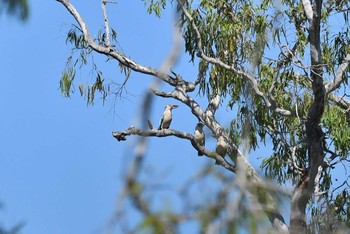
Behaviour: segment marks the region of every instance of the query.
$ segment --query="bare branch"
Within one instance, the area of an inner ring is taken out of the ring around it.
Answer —
[[[143,130],[136,128],[132,126],[133,127],[131,127],[124,131],[118,132],[112,132],[113,137],[115,137],[118,141],[122,141],[126,140],[126,136],[132,135],[136,135],[144,137],[149,137],[151,136],[160,137],[175,136],[180,138],[189,140],[194,148],[199,151],[203,152],[204,154],[205,155],[218,161],[218,163],[224,167],[232,172],[235,172],[236,168],[231,164],[225,160],[225,159],[215,152],[208,151],[205,147],[199,145],[195,139],[194,136],[188,133],[182,132],[172,129],[154,130],[156,129],[147,130]]]
[[[311,22],[313,18],[313,12],[310,0],[302,0],[303,8],[304,6],[304,11],[306,15],[309,22]]]
[[[164,92],[154,88],[150,88],[150,91],[156,95],[162,97],[168,98],[172,98],[173,97],[171,93],[167,92]]]
[[[323,170],[322,166],[319,166],[318,169],[317,175],[315,176],[315,180],[314,191],[315,195],[322,193],[320,191],[320,181]]]
[[[333,80],[329,83],[325,85],[326,93],[328,94],[335,90],[335,89],[339,88],[343,80],[343,78],[347,69],[348,69],[350,62],[350,54],[348,54],[344,59],[344,60],[340,65]]]
[[[294,168],[296,173],[300,174],[304,174],[306,171],[306,169],[302,168],[299,167],[296,163],[297,160],[296,155],[296,150],[297,146],[293,146],[291,150],[292,156],[292,167]]]
[[[107,1],[105,0],[101,0],[101,2],[103,13],[105,26],[106,38],[107,40],[106,47],[110,47],[111,43],[110,45],[110,32],[108,18],[107,14],[106,5]]]
[[[221,97],[218,93],[217,95],[213,96],[210,101],[209,104],[206,109],[205,114],[208,116],[214,117],[216,111],[220,103]]]
[[[335,102],[338,106],[347,111],[350,111],[350,101],[346,99],[343,97],[341,97],[337,95],[330,93],[328,94],[328,98],[329,98]]]

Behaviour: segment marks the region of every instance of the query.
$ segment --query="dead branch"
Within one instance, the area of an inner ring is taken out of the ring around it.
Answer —
[[[124,131],[116,132],[112,132],[113,137],[114,137],[119,141],[125,141],[127,136],[134,135],[136,135],[144,137],[162,137],[175,136],[182,139],[186,139],[190,141],[193,147],[197,150],[201,152],[205,155],[210,158],[212,158],[218,161],[220,165],[232,172],[236,172],[236,168],[225,159],[215,152],[210,151],[208,150],[204,147],[199,145],[192,134],[187,133],[178,131],[173,129],[169,129],[157,130],[156,129],[146,130],[139,129],[135,127],[131,126],[131,127]]]

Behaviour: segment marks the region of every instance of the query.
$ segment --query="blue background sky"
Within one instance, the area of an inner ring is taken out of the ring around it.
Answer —
[[[132,124],[137,124],[138,107],[151,78],[133,73],[127,85],[128,95],[116,100],[110,99],[104,106],[98,98],[94,106],[88,108],[85,100],[79,96],[77,86],[76,93],[70,98],[64,98],[59,91],[59,80],[67,58],[70,54],[70,47],[65,44],[66,34],[75,21],[63,6],[53,0],[30,1],[30,18],[25,24],[3,13],[0,17],[1,86],[0,99],[1,114],[0,131],[0,200],[4,206],[0,213],[0,222],[8,228],[20,222],[26,222],[22,232],[28,234],[48,233],[52,234],[87,233],[102,233],[115,210],[115,202],[120,191],[122,179],[131,157],[130,149],[136,138],[131,137],[129,142],[118,142],[112,137],[111,132],[128,128]],[[118,1],[118,4],[109,6],[110,21],[118,33],[118,40],[122,50],[136,60],[148,65],[158,67],[167,54],[172,42],[173,11],[165,12],[161,20],[148,15],[142,1]],[[151,139],[146,165],[153,165],[153,170],[161,172],[169,172],[165,179],[170,182],[179,181],[187,175],[195,172],[209,159],[197,158],[196,153],[188,142],[173,138]],[[102,11],[100,7],[100,1],[79,1],[78,9],[91,28],[92,35],[96,35],[98,28],[103,27]],[[192,133],[196,120],[182,104],[174,113],[173,127]],[[102,60],[101,67],[111,81],[124,82],[116,62],[104,62],[105,58],[96,56],[97,61]],[[186,79],[195,79],[196,70],[186,57],[182,57],[175,71],[185,74]],[[178,102],[156,98],[151,120],[156,124],[165,104]],[[84,83],[93,80],[87,69],[77,73],[76,79]],[[165,147],[171,147],[171,154],[165,151]],[[165,85],[161,87],[167,89]]]

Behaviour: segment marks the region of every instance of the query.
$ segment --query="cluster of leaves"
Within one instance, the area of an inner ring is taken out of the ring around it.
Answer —
[[[150,14],[154,13],[157,17],[160,17],[162,12],[165,8],[167,3],[167,0],[158,0],[160,1],[154,0],[143,0],[145,5],[146,7],[147,5],[147,12]]]
[[[325,71],[328,76],[333,77],[335,72],[338,67],[343,61],[346,55],[350,53],[350,31],[348,26],[349,22],[349,17],[350,1],[340,1],[332,0],[326,2],[324,10],[322,14],[323,23],[323,27],[328,28],[323,32],[322,49],[322,59],[325,66]],[[330,19],[339,22],[344,22],[335,26],[329,23]],[[348,82],[348,76],[345,76],[344,82],[347,86]],[[337,15],[336,12],[342,13],[342,16]]]
[[[262,168],[265,168],[265,173],[270,177],[274,178],[281,184],[290,179],[295,183],[299,181],[299,173],[295,167],[303,168],[307,168],[307,158],[305,136],[305,123],[307,116],[308,110],[312,102],[311,92],[304,88],[309,86],[307,78],[294,75],[296,74],[287,69],[286,71],[282,71],[279,77],[280,80],[276,83],[273,93],[274,99],[278,105],[293,112],[293,116],[285,117],[268,110],[259,98],[256,101],[255,129],[261,140],[271,139],[273,146],[273,154],[263,160]],[[261,82],[263,91],[268,89],[273,85],[273,74],[276,67],[269,65],[262,69],[261,74],[263,77],[266,73],[266,78]]]
[[[343,110],[337,106],[333,106],[329,105],[326,112],[323,114],[322,122],[329,136],[332,141],[328,144],[334,145],[334,149],[337,155],[339,155],[344,158],[346,158],[350,150],[350,120]]]
[[[325,232],[334,233],[341,232],[350,228],[350,196],[348,191],[349,190],[345,189],[337,193],[334,197],[332,196],[329,197],[327,196],[324,198],[322,203],[318,204],[314,204],[311,210],[311,216],[310,224],[308,228],[310,233],[316,233]]]
[[[66,67],[62,74],[60,82],[60,90],[65,97],[70,97],[70,94],[74,92],[73,84],[76,74],[76,70],[81,68],[91,62],[92,68],[92,74],[95,80],[91,83],[83,84],[81,81],[78,86],[80,95],[85,97],[88,105],[94,104],[96,91],[100,93],[103,101],[113,92],[115,94],[121,94],[124,85],[126,81],[122,85],[115,84],[114,82],[106,83],[101,70],[99,70],[92,56],[92,49],[88,45],[84,38],[84,35],[78,27],[74,26],[67,34],[66,43],[73,44],[71,55],[67,58]],[[95,42],[104,47],[107,43],[107,37],[106,33],[100,30]],[[111,33],[112,45],[109,47],[114,48],[117,44],[117,32],[112,28]],[[130,69],[120,64],[119,63],[120,71],[125,74],[126,80],[130,74]]]

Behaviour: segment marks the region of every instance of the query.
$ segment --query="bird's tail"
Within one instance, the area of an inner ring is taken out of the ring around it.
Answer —
[[[154,129],[153,125],[149,119],[148,121],[148,125],[151,130]]]

